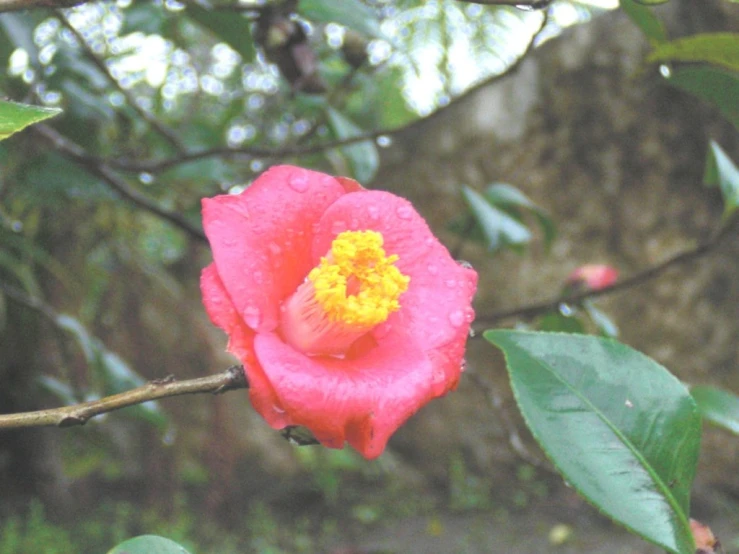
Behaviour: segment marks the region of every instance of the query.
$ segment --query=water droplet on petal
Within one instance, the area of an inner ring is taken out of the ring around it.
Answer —
[[[427,237],[424,242],[426,246],[430,248],[431,247],[435,244],[436,240],[432,237]]]
[[[277,243],[273,242],[269,244],[269,249],[271,253],[275,256],[277,256],[281,254],[282,253],[282,249]]]
[[[472,328],[470,328],[468,333],[469,337],[470,338],[474,338],[476,335],[476,331]]]
[[[261,311],[257,306],[250,305],[245,308],[243,314],[243,318],[246,324],[253,329],[257,328],[261,322]]]
[[[262,272],[260,271],[255,271],[253,274],[253,279],[256,284],[262,284],[264,280],[264,276]]]
[[[457,285],[457,281],[454,279],[448,279],[445,281],[445,285],[449,288],[455,288]]]
[[[273,411],[279,414],[284,414],[285,412],[285,410],[275,405],[272,406]]]
[[[461,310],[455,310],[449,314],[448,318],[450,323],[455,327],[459,327],[463,325],[465,321],[465,313]]]
[[[467,323],[471,323],[474,319],[475,317],[475,313],[473,309],[468,307],[465,311],[465,320]]]
[[[439,272],[439,267],[433,264],[429,264],[427,267],[428,272],[432,275],[437,275]]]
[[[347,230],[347,227],[346,222],[339,220],[332,222],[331,230],[332,234],[338,235],[342,232]]]
[[[374,205],[371,205],[367,207],[367,212],[370,219],[375,220],[379,219],[379,217],[380,211],[378,207]]]
[[[291,188],[297,192],[302,193],[307,191],[309,187],[309,183],[307,175],[299,173],[290,177],[288,183]]]
[[[413,210],[410,206],[404,205],[400,205],[396,210],[397,216],[401,219],[407,220],[411,219],[413,214]]]

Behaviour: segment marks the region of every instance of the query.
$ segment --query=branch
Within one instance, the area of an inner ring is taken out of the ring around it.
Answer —
[[[63,26],[72,33],[87,57],[99,70],[114,87],[122,93],[127,102],[136,113],[169,142],[177,151],[184,152],[185,150],[177,137],[176,133],[161,122],[152,114],[142,108],[135,97],[129,89],[124,88],[116,78],[111,73],[107,65],[98,57],[78,30],[77,30],[60,10],[55,10],[56,15],[60,20]]]
[[[92,0],[0,0],[0,12],[6,12],[24,10],[35,8],[66,8],[78,5],[91,1]]]
[[[476,4],[487,5],[501,5],[521,7],[524,9],[545,9],[551,4],[552,0],[459,0],[457,1]]]
[[[211,376],[181,381],[177,381],[172,375],[163,379],[151,381],[140,387],[94,401],[58,408],[4,415],[0,415],[0,429],[48,426],[67,427],[84,424],[93,417],[131,406],[158,399],[176,396],[206,393],[219,394],[232,390],[249,388],[242,366],[233,366],[222,372]]]
[[[220,147],[193,152],[159,160],[134,160],[122,158],[114,159],[98,159],[99,163],[104,163],[121,171],[158,173],[179,165],[213,157],[253,157],[265,159],[278,159],[283,157],[316,154],[331,149],[376,139],[382,136],[394,136],[420,126],[440,116],[450,108],[476,92],[515,73],[538,43],[538,38],[549,20],[545,11],[540,24],[533,34],[527,46],[511,65],[502,72],[473,85],[446,105],[427,116],[397,127],[374,130],[348,138],[307,145],[294,145],[275,148],[245,147],[238,148]]]
[[[562,304],[576,304],[586,299],[603,296],[642,284],[658,277],[669,269],[695,260],[714,250],[722,242],[730,236],[736,236],[739,218],[736,213],[733,218],[728,221],[708,240],[692,248],[683,251],[655,265],[635,274],[628,278],[618,281],[612,285],[598,290],[593,290],[567,296],[560,296],[554,299],[489,314],[475,319],[477,323],[487,326],[499,321],[516,317],[531,318],[541,314],[556,310]]]
[[[97,158],[91,155],[83,148],[65,137],[49,126],[42,124],[32,126],[32,130],[51,142],[54,146],[66,156],[80,165],[89,172],[105,182],[120,195],[134,204],[170,222],[198,240],[207,241],[206,236],[200,228],[194,225],[180,213],[165,209],[134,188],[130,186],[128,182],[116,175],[109,166]]]

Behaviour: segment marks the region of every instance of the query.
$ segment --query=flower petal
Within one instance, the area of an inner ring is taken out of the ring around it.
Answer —
[[[260,413],[275,429],[289,424],[306,426],[325,447],[342,448],[346,440],[368,459],[380,456],[391,434],[422,406],[435,397],[432,388],[432,365],[422,350],[413,340],[401,333],[391,333],[373,349],[354,359],[340,359],[325,357],[308,357],[285,343],[274,333],[259,333],[255,340],[255,350],[259,361],[280,402],[278,409],[259,409]],[[287,424],[280,410],[285,410],[289,420]]]
[[[375,230],[383,234],[385,253],[399,255],[397,267],[411,278],[409,288],[400,298],[401,310],[389,318],[389,325],[402,314],[408,333],[428,350],[443,347],[451,342],[465,342],[474,313],[470,306],[477,285],[477,272],[454,261],[447,250],[434,236],[426,223],[407,200],[383,191],[367,191],[361,193],[345,195],[330,206],[321,218],[313,244],[314,262],[324,255],[336,235],[345,230]]]
[[[217,271],[215,264],[211,264],[202,271],[200,283],[203,302],[211,321],[226,332],[229,337],[228,351],[235,355],[245,365],[256,362],[253,350],[253,343],[254,331],[246,326],[234,307],[228,294],[225,289]]]
[[[215,264],[211,264],[202,271],[201,278],[201,290],[204,304],[207,312],[213,323],[225,331],[229,337],[228,351],[238,358],[243,365],[249,387],[250,400],[255,409],[261,413],[267,409],[271,410],[279,404],[276,395],[257,360],[254,351],[254,342],[255,332],[245,324],[233,306],[217,272]],[[279,412],[275,412],[275,421],[279,423]],[[284,421],[281,426],[289,425],[289,421]]]
[[[275,166],[263,174],[240,195],[223,195],[203,200],[203,224],[212,248],[217,272],[236,310],[248,326],[257,331],[272,331],[279,325],[279,304],[287,295],[291,294],[313,266],[309,253],[313,226],[328,206],[345,193],[343,185],[329,175],[290,166]]]

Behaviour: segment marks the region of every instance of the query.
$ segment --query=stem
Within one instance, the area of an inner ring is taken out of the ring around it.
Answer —
[[[143,386],[97,400],[64,407],[21,413],[0,415],[0,429],[48,426],[67,427],[84,424],[92,417],[149,401],[176,396],[205,393],[219,394],[232,390],[249,388],[242,366],[233,366],[222,372],[211,376],[179,381],[171,375],[163,379],[150,381]]]

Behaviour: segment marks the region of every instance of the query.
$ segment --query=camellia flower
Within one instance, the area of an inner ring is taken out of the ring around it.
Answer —
[[[252,405],[274,429],[295,425],[306,426],[323,445],[340,449],[347,441],[367,458],[379,457],[392,433],[423,405],[456,387],[462,368],[465,344],[474,313],[470,305],[477,283],[477,272],[453,260],[408,201],[387,192],[365,190],[355,181],[290,166],[276,166],[267,171],[242,193],[203,200],[203,221],[215,261],[202,271],[201,286],[205,307],[212,321],[229,335],[228,350],[244,363]]]

